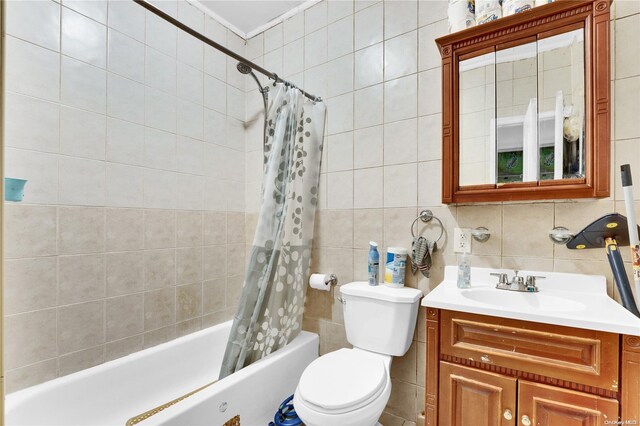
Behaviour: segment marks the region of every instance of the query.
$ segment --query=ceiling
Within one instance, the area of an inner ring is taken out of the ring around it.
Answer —
[[[241,31],[245,34],[249,34],[260,27],[279,17],[289,11],[304,3],[305,0],[286,1],[274,0],[264,0],[260,1],[248,0],[197,0],[200,4]]]

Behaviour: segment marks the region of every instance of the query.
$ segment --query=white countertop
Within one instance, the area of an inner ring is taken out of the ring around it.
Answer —
[[[540,291],[535,294],[494,289],[498,279],[488,273],[506,272],[510,280],[515,273],[511,270],[480,268],[471,268],[471,289],[457,289],[457,266],[446,266],[444,281],[422,299],[421,306],[486,315],[594,330],[640,336],[640,320],[607,295],[605,277],[601,276],[548,272],[520,271],[520,276],[537,275],[547,277],[536,282]]]

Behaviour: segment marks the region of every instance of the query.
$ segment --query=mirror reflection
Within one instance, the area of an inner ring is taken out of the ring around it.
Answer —
[[[460,186],[576,178],[584,177],[585,116],[584,35],[582,28],[463,60],[459,62],[459,148],[459,182]]]

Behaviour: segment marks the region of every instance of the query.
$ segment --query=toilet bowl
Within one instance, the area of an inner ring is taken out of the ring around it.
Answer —
[[[300,380],[294,396],[294,406],[298,415],[304,420],[306,426],[327,426],[331,425],[350,426],[375,426],[388,401],[391,390],[391,382],[389,372],[392,357],[355,348],[353,349],[341,349],[327,354],[313,361],[305,370]]]
[[[378,420],[388,402],[391,392],[390,368],[393,356],[403,356],[412,342],[421,291],[411,288],[394,288],[382,286],[370,286],[365,282],[353,282],[340,287],[347,340],[353,345],[353,349],[340,349],[326,354],[313,361],[304,371],[296,389],[293,402],[297,414],[306,426],[370,426],[379,425]]]

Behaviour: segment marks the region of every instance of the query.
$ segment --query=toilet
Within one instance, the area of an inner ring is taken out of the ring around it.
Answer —
[[[306,426],[370,426],[379,425],[378,420],[388,401],[391,391],[390,368],[393,356],[401,356],[406,353],[412,342],[418,310],[419,300],[422,296],[422,291],[412,288],[393,288],[383,285],[371,286],[366,282],[354,282],[340,286],[347,340],[353,345],[353,349],[340,349],[326,354],[313,361],[303,372],[294,395],[294,406],[297,413]]]

